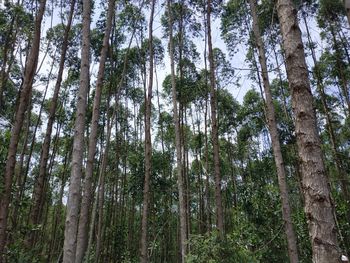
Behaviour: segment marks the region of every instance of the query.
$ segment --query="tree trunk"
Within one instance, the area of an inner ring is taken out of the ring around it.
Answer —
[[[303,192],[305,200],[304,208],[309,226],[309,233],[311,241],[314,263],[331,263],[340,262],[340,251],[338,245],[336,232],[336,224],[334,216],[334,205],[331,197],[329,184],[325,170],[320,140],[317,130],[316,117],[312,102],[313,102],[310,85],[308,77],[308,72],[302,40],[297,18],[297,12],[290,0],[278,0],[277,5],[277,10],[280,23],[283,41],[283,46],[286,56],[286,66],[289,83],[292,93],[292,102],[295,119],[295,130],[299,156],[301,164]]]
[[[181,148],[180,127],[178,112],[177,101],[176,85],[175,74],[174,55],[173,32],[173,21],[171,9],[171,0],[168,0],[167,3],[168,12],[169,30],[169,52],[171,68],[171,79],[172,91],[173,113],[173,118],[175,129],[176,158],[177,168],[177,180],[179,199],[180,226],[180,241],[181,263],[184,263],[187,252],[187,236],[186,234],[187,230],[186,209],[186,205],[184,195],[185,193],[182,172]]]
[[[90,212],[91,202],[93,195],[92,188],[93,166],[96,150],[98,126],[98,123],[100,111],[101,96],[102,92],[105,68],[105,61],[106,63],[109,44],[109,40],[111,31],[115,7],[115,0],[109,0],[107,12],[106,28],[103,40],[103,45],[101,51],[100,61],[96,85],[93,108],[91,130],[89,140],[89,144],[84,184],[83,189],[83,195],[81,205],[81,213],[80,211],[77,239],[76,262],[78,263],[82,262],[86,251],[88,240],[89,213]]]
[[[347,19],[350,26],[350,0],[343,0],[346,11]]]
[[[39,49],[40,45],[41,28],[41,24],[44,14],[46,4],[46,0],[41,0],[35,22],[33,42],[32,43],[26,64],[21,93],[20,92],[19,104],[16,113],[14,124],[12,127],[10,142],[7,158],[4,179],[4,184],[1,193],[0,200],[0,261],[4,256],[4,250],[6,243],[6,234],[9,204],[11,196],[12,181],[16,162],[16,155],[20,134],[24,119],[25,113],[28,108],[29,99],[31,96],[32,90],[32,86],[38,62]]]
[[[34,187],[33,196],[32,200],[33,200],[29,215],[29,224],[33,226],[39,224],[41,218],[41,214],[40,203],[42,203],[43,195],[44,181],[39,181],[35,180]],[[31,158],[33,151],[35,143],[36,138],[36,134],[41,120],[41,117],[46,97],[47,92],[53,69],[55,63],[52,63],[47,82],[44,95],[42,99],[37,121],[33,132],[33,136],[29,152],[27,159],[25,172],[25,176],[28,176]],[[35,232],[38,231],[33,231],[28,234],[27,244],[30,248],[35,242]],[[37,188],[40,184],[42,187],[42,191],[40,196],[36,193]]]
[[[152,154],[151,131],[151,118],[152,98],[153,76],[153,66],[154,62],[153,45],[153,20],[155,5],[156,0],[152,0],[151,5],[151,9],[149,25],[149,77],[148,89],[146,97],[145,106],[146,107],[145,111],[145,173],[143,193],[143,205],[142,209],[141,232],[140,257],[140,263],[146,263],[149,261],[148,256],[148,214],[150,199],[150,181],[152,168],[151,165]]]
[[[296,238],[292,223],[291,210],[289,203],[288,188],[286,179],[286,175],[279,137],[275,112],[270,86],[268,73],[267,62],[265,55],[265,50],[259,26],[259,22],[256,9],[256,0],[249,0],[250,7],[253,19],[253,28],[255,39],[255,43],[259,53],[259,61],[262,72],[263,85],[266,99],[266,115],[271,138],[274,158],[277,171],[278,181],[282,206],[282,215],[284,222],[285,232],[287,240],[289,258],[291,263],[295,263],[299,262],[298,255]]]
[[[211,112],[212,130],[213,152],[214,165],[215,183],[215,191],[216,213],[217,228],[221,237],[225,236],[224,235],[223,208],[222,205],[221,182],[220,167],[219,144],[218,132],[217,109],[216,82],[215,75],[215,68],[213,52],[211,32],[211,0],[207,0],[207,20],[208,42],[208,56],[210,72],[209,81],[210,79],[210,98]]]
[[[348,211],[347,216],[350,221],[350,212],[349,208],[350,202],[350,198],[348,186],[347,175],[344,168],[342,166],[341,158],[340,158],[338,149],[338,145],[332,122],[330,110],[327,104],[324,84],[319,69],[314,48],[313,49],[311,37],[305,15],[303,15],[304,22],[307,33],[308,41],[310,45],[311,53],[314,65],[313,75],[316,81],[317,90],[320,96],[322,105],[324,112],[330,140],[333,156],[336,171],[339,178],[342,193],[348,205],[347,207]]]
[[[84,135],[85,119],[90,78],[89,74],[90,60],[90,38],[91,4],[90,0],[83,0],[83,16],[82,39],[81,64],[80,79],[80,84],[77,105],[73,146],[72,161],[72,165],[69,190],[68,197],[65,227],[65,233],[63,253],[63,263],[75,263],[78,220],[81,192],[82,164],[84,149]]]
[[[61,55],[59,64],[59,68],[53,96],[51,101],[52,101],[49,111],[48,123],[47,124],[45,136],[41,151],[39,165],[39,174],[35,181],[33,195],[33,207],[30,214],[30,220],[31,224],[38,224],[41,217],[39,213],[40,203],[42,198],[44,194],[44,182],[46,181],[47,173],[47,166],[48,162],[52,131],[53,126],[58,102],[58,98],[61,85],[64,68],[64,64],[66,59],[66,55],[68,46],[68,40],[74,13],[75,0],[73,0],[71,3],[69,16],[67,24],[65,29],[61,51]]]

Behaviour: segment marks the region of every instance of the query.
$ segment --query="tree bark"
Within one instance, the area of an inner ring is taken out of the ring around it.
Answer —
[[[338,149],[338,145],[332,122],[330,110],[327,104],[326,97],[325,89],[321,74],[320,73],[319,68],[316,57],[315,51],[312,45],[311,35],[309,29],[306,19],[305,15],[303,15],[304,22],[307,33],[308,41],[310,45],[311,52],[312,58],[314,65],[313,75],[316,82],[317,90],[320,96],[321,101],[324,112],[325,117],[332,149],[335,167],[338,176],[340,181],[341,190],[346,201],[348,205],[347,207],[348,211],[347,216],[350,221],[350,212],[349,208],[350,202],[350,198],[347,177],[345,170],[342,166],[340,155]]]
[[[115,7],[115,0],[109,0],[107,12],[106,25],[101,52],[99,67],[96,85],[93,108],[91,129],[89,141],[85,178],[83,189],[83,195],[81,205],[81,213],[80,211],[77,239],[76,262],[78,263],[82,262],[86,251],[88,240],[88,231],[91,203],[93,195],[92,189],[93,165],[96,151],[98,127],[98,123],[100,112],[101,97],[104,79],[105,65],[107,58],[109,44],[109,40],[111,31]]]
[[[35,180],[33,195],[33,204],[32,209],[30,215],[30,223],[34,225],[40,222],[41,215],[39,214],[40,208],[40,202],[43,197],[44,193],[44,184],[46,180],[47,176],[47,167],[49,156],[49,151],[51,142],[52,128],[54,123],[56,111],[58,103],[58,98],[61,85],[64,68],[64,64],[66,59],[66,55],[68,47],[68,40],[74,13],[75,0],[72,0],[70,8],[70,11],[66,27],[64,33],[58,72],[51,104],[49,111],[48,123],[47,124],[45,136],[41,151],[39,165],[39,174]]]
[[[90,78],[89,74],[90,60],[90,38],[91,6],[90,0],[83,0],[83,11],[82,44],[81,59],[80,84],[77,105],[73,146],[72,161],[72,166],[69,189],[67,207],[67,211],[65,225],[65,229],[63,255],[63,263],[75,263],[78,220],[81,191],[82,166],[82,162],[84,150],[84,135],[85,119]]]
[[[171,0],[167,0],[168,15],[169,29],[169,52],[171,68],[171,78],[172,92],[173,114],[173,118],[175,129],[176,158],[177,168],[177,180],[179,199],[180,228],[180,243],[181,263],[184,263],[187,253],[187,232],[186,205],[184,195],[185,193],[182,172],[181,148],[180,127],[177,103],[176,82],[175,75],[174,54],[173,31],[173,21],[171,5]]]
[[[267,64],[267,60],[265,56],[265,49],[260,31],[258,18],[256,8],[256,0],[249,0],[249,2],[253,20],[253,30],[255,38],[255,44],[258,50],[259,55],[258,56],[262,72],[261,72],[266,100],[266,105],[265,103],[267,121],[272,143],[273,153],[276,166],[282,206],[282,213],[287,241],[289,258],[291,263],[295,263],[299,262],[296,238],[292,222],[291,209],[289,203],[288,187],[287,185],[285,167],[280,144],[274,105],[271,92]]]
[[[151,119],[152,97],[154,57],[153,50],[153,21],[155,5],[156,0],[152,0],[151,5],[151,9],[149,25],[149,80],[147,93],[145,103],[145,143],[145,173],[143,193],[143,205],[142,209],[141,230],[140,258],[140,263],[146,263],[149,261],[148,256],[148,213],[150,202],[150,181],[152,169],[151,165],[152,153],[151,130]]]
[[[221,182],[220,166],[219,145],[218,131],[217,110],[217,100],[216,89],[215,68],[213,52],[211,32],[211,0],[207,0],[207,15],[208,47],[208,56],[210,73],[209,77],[210,83],[210,99],[211,111],[212,131],[213,153],[214,164],[215,184],[215,191],[216,213],[217,229],[218,229],[220,236],[224,237],[224,232],[223,209],[222,205]]]
[[[338,247],[336,225],[334,214],[334,205],[331,196],[328,180],[325,169],[319,136],[317,132],[317,128],[316,117],[312,102],[313,98],[308,77],[308,71],[305,59],[304,49],[297,17],[297,12],[291,0],[277,0],[277,10],[280,23],[286,60],[287,75],[292,95],[292,105],[295,117],[295,130],[299,156],[301,163],[302,180],[303,192],[305,200],[304,208],[308,223],[314,263],[331,263],[340,262],[340,251]]]
[[[0,262],[4,256],[4,250],[6,243],[6,235],[7,223],[11,193],[12,182],[16,160],[16,155],[20,134],[24,119],[25,113],[28,108],[29,99],[31,96],[34,77],[37,68],[41,33],[41,24],[44,14],[46,4],[46,0],[41,0],[35,21],[34,34],[33,40],[26,64],[25,69],[21,93],[20,92],[19,104],[16,113],[14,124],[12,128],[9,148],[6,163],[3,191],[1,192],[0,201]]]

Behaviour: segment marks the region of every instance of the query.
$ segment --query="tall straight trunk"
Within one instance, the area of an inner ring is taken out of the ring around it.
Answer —
[[[299,157],[301,164],[302,180],[303,192],[305,201],[304,208],[308,223],[314,263],[331,263],[340,262],[340,252],[337,239],[336,223],[334,215],[334,205],[331,196],[329,184],[325,169],[321,147],[321,144],[317,129],[316,117],[312,102],[313,98],[308,77],[308,71],[305,59],[304,49],[297,17],[297,12],[291,0],[277,0],[277,11],[280,23],[283,41],[283,46],[286,57],[286,65],[287,75],[292,95],[292,103],[295,119],[295,130]]]
[[[148,87],[145,104],[146,109],[145,116],[145,173],[143,193],[143,205],[142,209],[141,232],[140,257],[140,263],[146,263],[149,261],[148,256],[148,213],[150,202],[150,181],[152,169],[151,164],[152,154],[151,131],[151,118],[152,98],[153,76],[154,65],[153,42],[153,20],[155,5],[156,0],[152,0],[151,5],[151,9],[149,25],[149,80]]]
[[[209,158],[208,137],[208,122],[207,124],[208,116],[208,94],[206,94],[205,99],[204,121],[204,127],[205,147],[204,151],[205,159],[205,173],[206,177],[205,182],[205,191],[204,189],[205,200],[204,205],[205,203],[205,216],[206,230],[207,232],[211,231],[211,218],[210,197],[209,173]],[[207,61],[207,45],[205,45],[204,52],[205,77],[205,86],[208,86],[208,82],[209,82],[208,78]],[[204,31],[205,37],[205,43],[207,43],[207,23],[205,18],[204,17],[205,33]]]
[[[266,117],[271,138],[274,158],[277,171],[278,181],[282,206],[282,215],[284,222],[285,232],[287,240],[289,258],[291,263],[295,263],[299,262],[298,255],[296,238],[292,222],[291,209],[289,203],[288,188],[286,178],[286,172],[279,139],[279,134],[277,128],[277,124],[274,106],[270,86],[268,73],[267,60],[265,56],[265,49],[259,26],[259,22],[256,9],[256,0],[249,0],[249,2],[253,20],[253,30],[255,38],[255,43],[259,53],[259,62],[261,67],[263,84],[266,100]]]
[[[82,163],[84,148],[84,135],[85,119],[90,78],[89,74],[90,58],[90,33],[91,11],[91,0],[83,0],[83,12],[82,43],[81,58],[80,81],[79,91],[77,103],[77,109],[75,122],[72,161],[72,165],[68,197],[67,206],[67,211],[65,225],[65,232],[63,254],[63,263],[75,263],[78,222],[79,209],[81,193]]]
[[[186,206],[184,194],[185,194],[184,183],[182,174],[182,170],[181,150],[180,125],[178,113],[177,101],[176,82],[175,75],[174,54],[173,31],[173,19],[171,10],[171,0],[167,0],[168,15],[169,27],[169,52],[171,68],[171,78],[172,92],[173,114],[173,118],[175,129],[176,160],[177,168],[177,180],[179,200],[180,226],[180,241],[181,263],[184,263],[187,252],[187,227],[186,210]]]
[[[349,193],[348,182],[346,178],[347,176],[344,168],[343,170],[341,159],[339,155],[338,146],[333,126],[330,110],[327,104],[324,84],[321,75],[316,57],[315,51],[312,45],[311,35],[309,29],[306,19],[305,15],[303,15],[303,20],[304,22],[311,51],[312,58],[314,65],[313,75],[316,81],[317,90],[320,96],[322,105],[324,112],[332,150],[335,163],[335,167],[337,174],[339,177],[340,185],[344,198],[350,206],[350,197]],[[350,221],[350,211],[348,205],[348,218]]]
[[[68,46],[68,40],[74,13],[75,0],[72,0],[68,20],[65,29],[61,51],[59,66],[56,83],[55,82],[54,92],[53,96],[51,100],[52,102],[49,110],[49,114],[44,141],[41,150],[39,165],[39,175],[35,179],[34,189],[33,194],[33,204],[32,209],[30,215],[30,223],[35,225],[40,222],[41,215],[39,214],[40,202],[43,197],[44,193],[44,183],[47,177],[47,167],[49,156],[49,152],[51,141],[52,130],[55,118],[56,111],[58,103],[58,98],[61,85],[64,68]]]
[[[343,95],[344,101],[345,99],[346,106],[343,107],[347,109],[347,112],[344,114],[350,117],[350,98],[348,88],[348,79],[345,72],[345,64],[342,58],[341,53],[341,49],[339,45],[339,42],[336,37],[335,29],[333,24],[330,25],[330,31],[332,36],[334,51],[335,49],[336,63],[337,71],[339,75],[338,77],[339,81],[339,86],[343,94],[339,94],[341,95],[339,96]]]
[[[2,59],[0,75],[0,114],[4,108],[3,96],[6,86],[9,75],[10,70],[13,62],[13,54],[16,46],[15,43],[17,36],[18,31],[18,27],[14,28],[15,23],[18,19],[18,15],[13,14],[9,26],[8,24],[8,29],[4,38],[5,39],[5,43],[2,50]],[[19,1],[17,1],[17,4],[19,4]]]
[[[210,72],[209,81],[210,79],[210,94],[211,116],[212,133],[213,151],[214,167],[215,181],[215,192],[216,214],[217,228],[221,237],[224,235],[223,206],[222,205],[221,182],[220,167],[219,144],[218,132],[217,109],[216,81],[215,76],[215,68],[213,50],[212,44],[211,29],[211,0],[207,0],[207,16],[208,52],[208,56]]]
[[[86,251],[88,240],[88,231],[91,203],[93,195],[92,188],[93,167],[96,150],[98,127],[98,123],[100,112],[100,107],[104,76],[105,69],[105,65],[107,58],[109,44],[109,40],[111,31],[115,7],[115,0],[109,0],[108,7],[105,34],[104,33],[103,43],[101,51],[100,61],[96,85],[93,107],[91,130],[89,140],[85,179],[83,189],[83,195],[81,205],[81,210],[80,212],[77,239],[76,262],[78,263],[82,262]]]
[[[35,21],[33,40],[29,53],[25,68],[22,88],[19,99],[19,104],[16,113],[14,123],[12,127],[9,148],[6,163],[4,178],[4,184],[0,196],[0,262],[4,256],[4,250],[6,243],[6,234],[9,204],[11,196],[12,181],[16,162],[16,154],[21,131],[23,124],[25,113],[28,108],[29,99],[31,96],[34,77],[37,68],[41,33],[41,24],[44,14],[46,4],[46,0],[41,0]]]
[[[98,221],[97,225],[96,246],[96,251],[95,255],[96,255],[95,261],[96,263],[100,262],[101,251],[102,245],[103,233],[102,229],[103,225],[103,212],[104,202],[105,180],[105,176],[107,164],[109,148],[110,147],[111,129],[112,125],[113,127],[113,118],[107,120],[107,133],[106,144],[99,173],[100,173],[99,177],[98,192],[98,203],[97,201],[98,209]]]

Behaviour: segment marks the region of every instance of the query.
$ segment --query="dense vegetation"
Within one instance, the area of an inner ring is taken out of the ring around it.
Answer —
[[[89,1],[5,0],[0,11],[0,262],[168,262],[218,262],[285,262],[326,263],[345,262],[350,249],[350,35],[347,9],[342,0],[245,0]]]

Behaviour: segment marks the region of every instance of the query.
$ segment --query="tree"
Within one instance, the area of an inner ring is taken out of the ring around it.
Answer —
[[[19,104],[17,110],[16,109],[15,122],[11,131],[11,137],[7,156],[4,180],[4,186],[1,191],[0,214],[0,260],[4,255],[4,250],[6,243],[6,237],[7,223],[11,194],[12,180],[14,172],[16,160],[16,153],[18,145],[25,114],[28,108],[29,99],[31,96],[33,83],[38,61],[41,31],[41,25],[46,5],[46,0],[40,1],[38,12],[36,16],[34,30],[32,45],[29,52],[24,74],[22,89],[20,93]]]
[[[283,157],[282,154],[277,127],[274,105],[271,92],[268,72],[267,61],[265,55],[265,49],[259,27],[259,22],[256,9],[256,0],[249,0],[249,3],[253,20],[253,26],[254,38],[259,54],[259,60],[261,68],[261,72],[266,100],[266,116],[271,139],[275,163],[277,170],[278,179],[281,198],[282,206],[282,213],[285,226],[285,230],[288,246],[288,251],[290,262],[299,263],[296,239],[292,221],[291,210],[289,203],[288,189],[286,179],[286,175]]]
[[[178,196],[179,200],[180,231],[180,244],[181,262],[184,263],[187,253],[187,226],[186,205],[184,195],[184,183],[182,173],[182,167],[183,165],[181,155],[181,149],[180,126],[179,118],[178,114],[176,82],[175,74],[174,55],[173,30],[171,25],[169,28],[169,51],[171,70],[171,81],[172,93],[173,115],[173,120],[175,128],[175,137],[176,153],[177,175]],[[168,17],[168,21],[169,25],[173,24],[173,15],[172,11],[171,0],[167,0]]]
[[[65,225],[65,229],[63,253],[63,262],[67,263],[71,262],[75,262],[76,252],[76,247],[78,224],[79,207],[80,203],[81,191],[82,167],[84,148],[85,114],[86,116],[87,98],[90,82],[89,70],[90,68],[90,32],[91,10],[91,0],[83,0],[83,18],[81,60],[79,93],[77,100],[77,109],[74,127],[74,136],[72,158],[72,165],[67,206],[67,211]]]
[[[39,224],[41,220],[42,207],[44,191],[44,185],[47,179],[47,168],[49,156],[49,152],[51,140],[52,130],[55,118],[56,111],[58,103],[59,93],[61,85],[66,57],[69,41],[69,35],[71,28],[73,17],[75,4],[75,0],[71,2],[70,8],[69,15],[66,27],[65,27],[60,59],[58,72],[50,109],[49,112],[49,119],[47,124],[45,136],[40,155],[40,161],[39,174],[36,179],[36,183],[34,187],[33,193],[33,203],[30,215],[30,224],[35,225]],[[30,246],[34,242],[34,238],[31,234]]]
[[[93,166],[96,150],[97,141],[98,123],[100,111],[101,95],[104,82],[103,82],[105,74],[105,64],[107,59],[110,35],[111,31],[115,7],[115,0],[109,0],[107,10],[106,25],[100,57],[100,61],[96,85],[93,109],[91,130],[89,138],[88,156],[87,160],[83,190],[83,194],[80,211],[77,238],[76,262],[82,262],[86,251],[88,240],[89,214],[90,210],[92,197],[93,196],[92,187]]]
[[[213,149],[214,166],[215,182],[215,192],[216,210],[217,224],[217,228],[221,236],[225,235],[224,234],[224,228],[223,213],[221,191],[221,184],[220,165],[219,148],[218,133],[217,110],[216,84],[215,73],[214,55],[213,52],[211,32],[211,11],[212,7],[211,4],[211,0],[207,0],[207,15],[208,47],[208,57],[210,69],[210,77],[209,75],[210,83],[210,94],[211,116],[212,133]]]
[[[141,263],[148,263],[148,234],[147,236],[148,228],[148,212],[150,204],[150,179],[152,171],[151,163],[152,155],[151,128],[151,119],[152,97],[153,80],[154,62],[153,35],[153,19],[156,0],[152,0],[151,5],[151,10],[149,24],[149,80],[148,84],[147,95],[145,95],[145,160],[145,173],[143,193],[142,219],[141,222],[141,237],[140,260]]]
[[[281,28],[283,42],[283,46],[286,58],[286,67],[290,88],[292,92],[293,109],[295,117],[295,129],[298,149],[298,153],[301,163],[303,193],[305,200],[304,209],[308,220],[309,230],[313,253],[313,261],[322,263],[331,262],[340,262],[340,255],[337,241],[336,226],[334,215],[334,207],[324,166],[319,136],[317,132],[317,128],[315,112],[312,103],[313,99],[308,78],[308,73],[302,41],[295,8],[290,0],[279,0],[277,3],[277,11]]]

